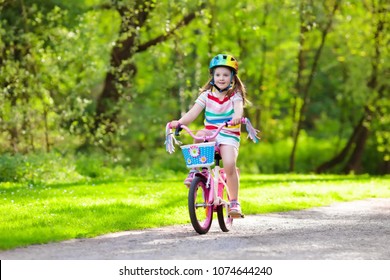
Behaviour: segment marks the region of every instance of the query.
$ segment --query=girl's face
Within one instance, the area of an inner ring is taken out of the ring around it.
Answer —
[[[215,85],[216,85],[221,89],[223,89],[229,86],[231,78],[231,72],[233,71],[226,67],[216,67],[214,70],[214,75],[213,73],[214,81]]]

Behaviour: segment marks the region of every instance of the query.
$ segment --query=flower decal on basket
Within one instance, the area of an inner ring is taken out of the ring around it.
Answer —
[[[192,157],[197,157],[201,154],[200,153],[199,147],[194,145],[195,146],[190,146],[189,148],[189,152]]]
[[[203,163],[205,163],[207,161],[207,157],[203,156],[200,158],[200,162]]]
[[[187,159],[187,164],[190,165],[192,163],[190,158]]]

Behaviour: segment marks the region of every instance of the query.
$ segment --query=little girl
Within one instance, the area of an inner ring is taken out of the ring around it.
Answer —
[[[234,125],[222,129],[215,140],[219,146],[224,168],[226,175],[229,188],[230,202],[229,215],[237,217],[242,215],[241,208],[238,201],[239,179],[236,166],[240,141],[240,126],[243,115],[243,108],[246,101],[246,91],[244,85],[237,75],[238,71],[238,62],[233,56],[226,54],[219,54],[211,60],[209,67],[211,77],[207,83],[201,88],[200,94],[192,108],[178,120],[171,121],[171,127],[175,128],[180,124],[187,125],[194,121],[203,110],[205,111],[205,129],[198,132],[196,136],[212,135],[215,130],[221,125],[230,120]],[[184,182],[185,185],[189,186],[197,170],[193,169],[189,173]]]

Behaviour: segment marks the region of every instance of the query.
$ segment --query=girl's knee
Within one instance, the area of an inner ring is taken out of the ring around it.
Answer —
[[[205,137],[207,135],[205,131],[203,130],[199,130],[201,131],[197,131],[196,136],[199,137]]]
[[[203,138],[207,136],[208,136],[208,135],[207,131],[203,130],[200,130],[196,132],[196,136],[198,137],[202,137]],[[193,141],[196,143],[200,143],[204,141],[198,140]]]
[[[224,164],[224,169],[225,173],[229,176],[230,175],[232,175],[237,172],[236,169],[236,168],[235,164]]]

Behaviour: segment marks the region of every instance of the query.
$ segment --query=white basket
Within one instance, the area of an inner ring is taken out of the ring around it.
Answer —
[[[214,160],[215,142],[207,142],[203,143],[199,143],[181,146],[182,151],[186,165],[189,168],[202,167],[206,167],[210,166],[214,164]]]

